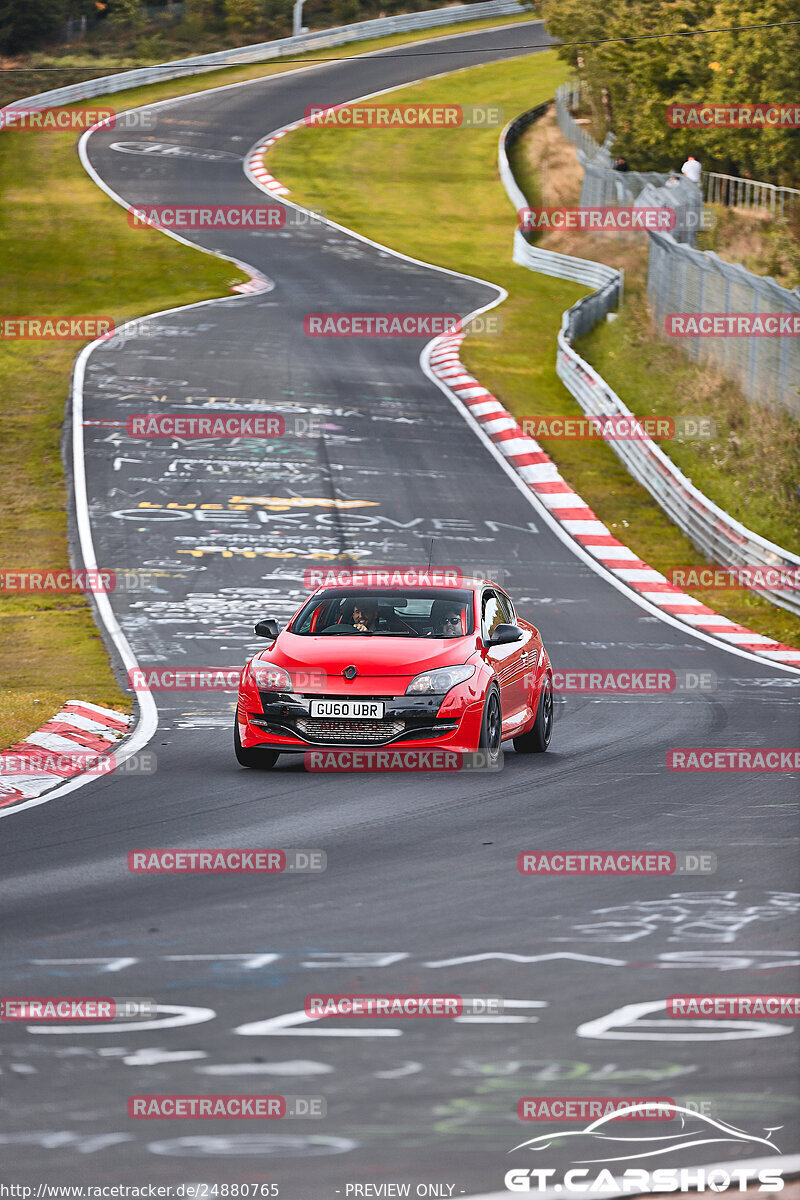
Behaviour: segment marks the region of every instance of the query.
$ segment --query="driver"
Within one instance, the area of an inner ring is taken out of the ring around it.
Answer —
[[[352,620],[353,625],[359,632],[373,632],[376,628],[378,617],[378,605],[374,600],[366,599],[354,601]]]
[[[454,637],[460,635],[462,626],[461,613],[459,606],[449,601],[436,601],[432,607],[431,615],[433,627],[429,636],[440,637]]]

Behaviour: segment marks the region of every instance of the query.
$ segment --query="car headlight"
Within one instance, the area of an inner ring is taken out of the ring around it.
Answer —
[[[292,681],[287,671],[281,667],[266,663],[256,663],[251,666],[251,670],[255,683],[259,690],[263,691],[281,693],[293,691]]]
[[[475,672],[475,666],[467,665],[461,665],[452,667],[440,668],[418,674],[409,684],[406,691],[406,695],[421,695],[445,693],[458,684],[468,680]]]

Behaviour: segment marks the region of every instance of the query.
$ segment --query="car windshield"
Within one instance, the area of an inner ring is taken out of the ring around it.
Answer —
[[[473,595],[468,590],[443,587],[395,590],[357,590],[353,588],[332,589],[309,599],[291,625],[291,632],[303,636],[367,635],[424,638],[448,638],[464,636],[473,632]]]

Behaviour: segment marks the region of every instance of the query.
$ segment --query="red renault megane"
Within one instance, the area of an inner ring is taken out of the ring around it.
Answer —
[[[241,675],[234,733],[235,754],[241,766],[270,768],[281,753],[297,753],[324,746],[338,748],[398,746],[407,749],[444,749],[465,753],[483,749],[490,762],[498,758],[502,741],[511,739],[520,753],[546,752],[553,726],[552,667],[538,630],[517,616],[507,592],[486,579],[466,579],[457,586],[378,587],[328,586],[316,589],[281,632],[273,619],[256,624],[255,633],[270,640],[267,648],[247,661]]]

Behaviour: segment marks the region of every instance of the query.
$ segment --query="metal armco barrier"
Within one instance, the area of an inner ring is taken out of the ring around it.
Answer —
[[[650,437],[639,440],[606,439],[633,477],[644,487],[702,554],[715,564],[731,567],[759,565],[795,570],[800,566],[800,558],[743,526],[698,490]],[[528,244],[519,229],[515,230],[513,260],[532,270],[585,284],[597,289],[564,312],[558,337],[557,374],[587,415],[633,417],[630,410],[596,370],[575,351],[572,344],[617,305],[622,289],[622,274],[609,266],[544,250]],[[526,113],[501,131],[499,150],[499,173],[516,212],[527,206],[527,200],[514,178],[508,158],[508,147],[535,118]],[[759,592],[774,604],[800,616],[800,591]],[[539,116],[546,106],[530,111]],[[694,253],[672,242],[676,249]]]
[[[63,105],[127,89],[222,68],[249,64],[318,49],[323,49],[400,32],[408,32],[479,19],[518,14],[525,11],[525,4],[519,0],[484,0],[482,2],[370,20],[287,38],[220,51],[98,78],[37,94],[10,103],[6,108],[47,107]]]

